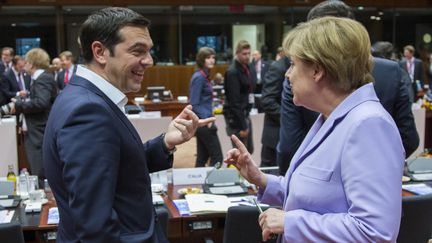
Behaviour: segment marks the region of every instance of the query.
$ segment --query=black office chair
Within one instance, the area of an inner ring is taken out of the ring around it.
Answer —
[[[0,238],[2,243],[24,243],[24,238],[22,229],[20,224],[16,222],[12,222],[14,223],[8,223],[0,224]]]
[[[158,219],[158,221],[166,237],[168,237],[167,232],[167,228],[169,215],[168,211],[165,207],[159,206],[160,207],[156,207],[155,209]]]
[[[225,243],[237,243],[241,242],[254,243],[262,243],[262,231],[258,223],[258,219],[259,213],[256,207],[244,206],[237,206],[229,208],[226,216],[223,241]],[[271,239],[265,242],[268,243],[272,243],[276,242],[276,239]]]
[[[432,237],[432,194],[427,195],[403,197],[402,202],[402,213],[401,224],[399,234],[397,240],[398,243],[427,243]]]

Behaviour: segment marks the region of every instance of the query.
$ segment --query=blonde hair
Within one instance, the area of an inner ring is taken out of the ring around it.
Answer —
[[[37,69],[48,69],[50,64],[50,58],[47,52],[44,50],[40,48],[34,48],[27,52],[27,53],[25,58],[28,63],[32,64],[33,67]]]
[[[299,25],[288,34],[284,41],[283,46],[284,50],[288,55],[297,57],[304,62],[320,65],[328,76],[332,86],[345,92],[349,92],[356,89],[365,84],[374,81],[371,74],[372,66],[372,57],[370,53],[371,47],[368,33],[364,27],[358,22],[354,20],[346,18],[328,17],[322,17]]]

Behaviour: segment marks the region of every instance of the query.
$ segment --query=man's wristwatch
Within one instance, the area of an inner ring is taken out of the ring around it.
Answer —
[[[163,143],[163,147],[165,152],[169,155],[173,155],[174,153],[177,149],[174,145],[174,148],[173,149],[169,149],[166,145],[164,139],[164,138],[166,134],[167,133],[162,133],[161,136]]]

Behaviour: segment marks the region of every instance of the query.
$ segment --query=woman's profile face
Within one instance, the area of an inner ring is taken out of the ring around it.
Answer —
[[[291,88],[293,95],[293,101],[295,105],[309,107],[307,103],[314,99],[311,98],[313,94],[312,92],[315,86],[314,75],[315,70],[312,64],[306,63],[302,61],[296,57],[291,57],[291,66],[287,71],[285,76],[290,82]]]
[[[214,67],[215,63],[215,55],[211,55],[205,59],[205,63],[204,64],[205,68],[210,69],[212,69]]]

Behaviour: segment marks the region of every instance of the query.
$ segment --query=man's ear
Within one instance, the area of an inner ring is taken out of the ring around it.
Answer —
[[[107,61],[106,58],[109,54],[109,50],[100,42],[98,41],[94,41],[91,46],[93,54],[94,60],[99,63],[104,65]]]
[[[315,63],[316,64],[313,64],[314,73],[313,74],[314,81],[317,82],[322,81],[325,76],[325,72],[324,68],[320,65]]]

